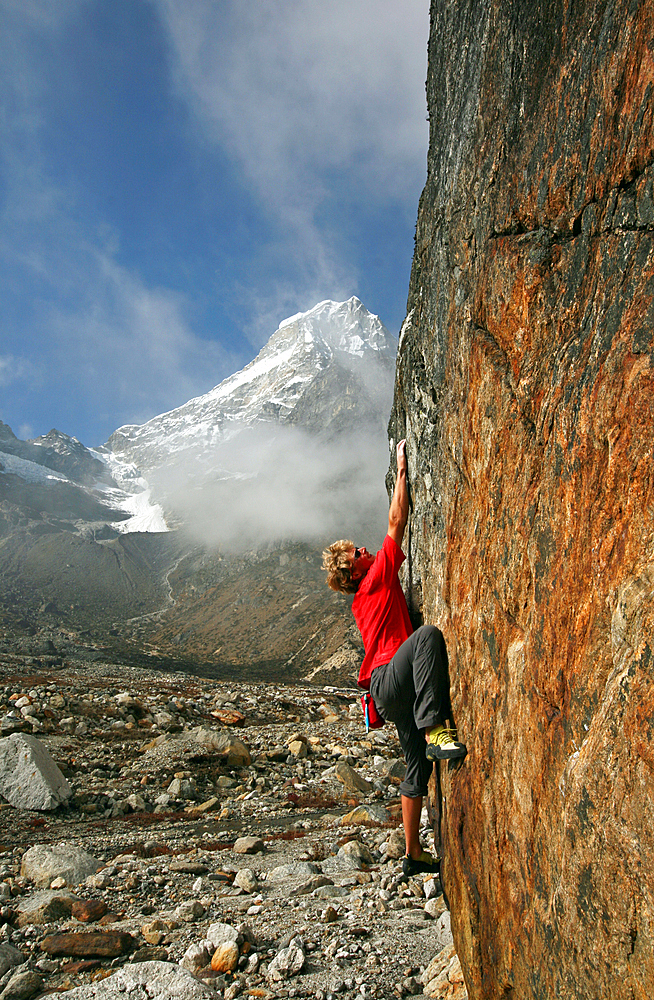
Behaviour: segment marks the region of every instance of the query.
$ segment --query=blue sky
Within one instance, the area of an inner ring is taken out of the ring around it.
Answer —
[[[428,135],[424,87],[429,19],[429,0],[135,0],[0,0],[0,417],[21,437],[35,436],[55,427],[91,445],[100,444],[121,424],[143,421],[206,391],[251,360],[283,319],[326,298],[343,299],[355,294],[397,335],[404,316],[418,199],[425,179]]]

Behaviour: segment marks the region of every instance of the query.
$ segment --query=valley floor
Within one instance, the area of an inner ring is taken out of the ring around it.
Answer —
[[[409,995],[464,998],[465,989],[449,931],[449,915],[437,879],[402,880],[398,785],[403,766],[392,726],[366,737],[355,690],[221,682],[106,663],[27,657],[7,649],[0,653],[0,724],[2,736],[23,731],[40,739],[68,779],[73,793],[54,813],[36,813],[0,803],[0,987],[25,984],[24,998],[86,986],[89,996],[112,996],[100,984],[118,969],[131,975],[145,962],[152,977],[162,968],[180,977],[191,971],[199,987],[213,997],[391,997]],[[55,870],[39,878],[29,866],[30,847],[62,845],[87,851],[98,864],[98,873],[57,879]],[[232,968],[206,940],[225,933],[237,939]],[[3,966],[3,948],[20,964]]]

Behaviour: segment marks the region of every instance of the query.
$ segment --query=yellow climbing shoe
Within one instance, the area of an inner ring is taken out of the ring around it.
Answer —
[[[456,731],[437,726],[430,729],[427,733],[427,739],[426,756],[428,760],[432,761],[444,759],[451,759],[462,758],[466,756],[467,750],[466,746],[456,740]]]

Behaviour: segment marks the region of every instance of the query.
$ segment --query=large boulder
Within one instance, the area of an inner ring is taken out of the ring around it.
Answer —
[[[239,767],[248,766],[251,762],[250,752],[246,745],[227,730],[210,730],[199,727],[191,733],[195,741],[205,749],[223,758],[225,763],[231,767]]]
[[[68,782],[42,743],[33,736],[21,733],[15,733],[0,740],[0,794],[12,805],[23,810],[52,810],[67,800],[72,795],[72,790]]]
[[[405,580],[413,608],[442,629],[448,647],[453,719],[469,752],[463,763],[440,765],[440,844],[454,939],[471,999],[506,997],[654,997],[654,544],[654,106],[653,5],[629,0],[527,3],[522,0],[461,0],[433,4],[427,85],[431,133],[427,180],[419,208],[407,317],[400,335],[391,437],[407,438],[412,507]]]
[[[23,855],[21,865],[21,875],[31,879],[38,887],[48,887],[54,878],[62,878],[68,886],[78,885],[104,865],[87,852],[73,844],[61,843],[56,845],[35,845]]]
[[[67,1000],[123,1000],[127,995],[132,1000],[210,1000],[216,997],[215,989],[200,982],[179,965],[156,961],[149,961],[125,966],[113,975],[101,981],[69,990],[66,995]]]

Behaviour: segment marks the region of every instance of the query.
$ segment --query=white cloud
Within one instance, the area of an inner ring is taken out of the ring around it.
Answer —
[[[186,303],[183,297],[164,288],[151,288],[118,264],[108,253],[96,250],[88,255],[84,299],[77,311],[52,310],[49,324],[55,335],[58,372],[72,377],[75,373],[115,411],[124,414],[124,422],[141,422],[209,388],[238,366],[218,342],[201,340],[192,331],[185,317]]]
[[[11,355],[0,355],[0,387],[5,387],[13,383],[26,378],[34,378],[36,374],[35,367],[31,362],[24,358]]]
[[[239,162],[245,179],[271,217],[282,222],[289,235],[283,251],[304,264],[306,287],[335,298],[333,287],[347,280],[347,267],[334,255],[335,245],[319,215],[341,175],[346,176],[349,189],[372,204],[409,199],[412,213],[425,176],[428,135],[424,89],[429,18],[429,0],[329,0],[259,0],[254,4],[237,0],[151,0],[160,11],[170,35],[177,89],[193,110],[205,139],[227,151]]]

